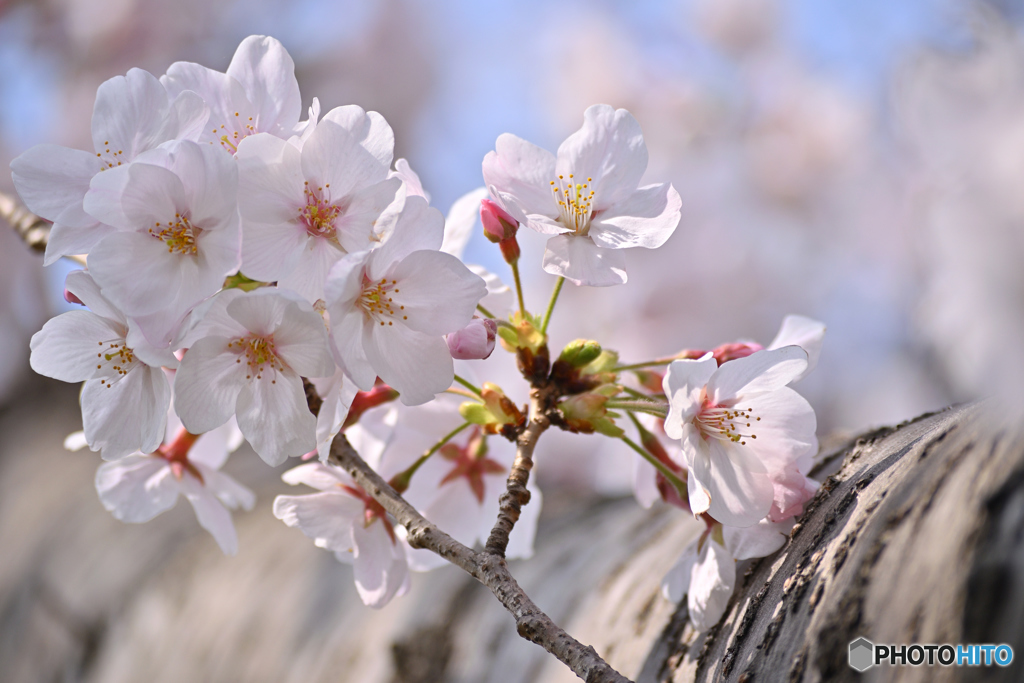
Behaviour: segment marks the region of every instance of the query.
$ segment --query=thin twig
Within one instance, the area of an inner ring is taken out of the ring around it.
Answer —
[[[331,462],[340,466],[405,528],[410,546],[430,550],[461,568],[489,588],[499,601],[515,617],[518,635],[541,646],[570,668],[578,677],[590,683],[629,683],[627,679],[606,663],[591,646],[585,646],[556,625],[526,594],[509,572],[505,559],[486,551],[477,552],[454,540],[421,515],[368,466],[351,446],[343,434],[339,434],[332,443],[330,454]]]

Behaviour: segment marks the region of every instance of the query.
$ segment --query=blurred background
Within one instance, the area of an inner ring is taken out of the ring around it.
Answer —
[[[683,197],[683,223],[663,249],[628,252],[629,284],[612,289],[565,289],[552,326],[555,346],[577,337],[595,337],[630,362],[741,339],[769,342],[786,314],[799,312],[829,325],[820,366],[797,387],[819,412],[819,434],[846,433],[898,422],[959,401],[996,394],[1013,400],[1024,383],[1024,5],[1010,0],[865,0],[837,4],[808,0],[751,0],[454,2],[289,0],[0,0],[0,166],[39,142],[87,148],[95,89],[103,81],[137,66],[159,75],[175,60],[189,60],[223,71],[242,37],[258,32],[280,38],[294,58],[305,107],[317,96],[325,110],[351,102],[382,113],[396,131],[396,157],[407,157],[443,213],[458,196],[481,185],[480,162],[501,132],[512,132],[551,150],[580,126],[586,106],[602,102],[631,110],[643,128],[651,159],[646,181],[672,181]],[[87,481],[99,456],[55,453],[44,471],[30,466],[33,447],[57,453],[62,437],[80,426],[74,407],[76,388],[35,378],[28,368],[28,339],[48,317],[62,310],[63,263],[48,270],[9,231],[0,230],[0,395],[5,420],[40,419],[35,441],[3,444],[0,482],[22,477],[0,502],[0,520],[74,462],[85,472],[82,507],[103,513]],[[629,490],[629,457],[596,438],[551,438],[547,447],[559,456],[538,464],[542,483],[618,493]],[[543,240],[521,232],[524,275],[533,309],[542,309],[554,280],[539,269]],[[464,256],[510,280],[496,248],[477,235]],[[499,376],[515,396],[509,355],[499,351],[476,374],[481,381]],[[239,478],[255,487],[277,476],[246,457]],[[13,192],[8,173],[2,173],[0,191]],[[9,563],[0,559],[0,586]]]

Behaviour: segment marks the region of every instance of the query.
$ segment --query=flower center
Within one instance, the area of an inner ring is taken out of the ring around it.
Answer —
[[[111,151],[110,142],[106,140],[103,144],[104,152],[97,152],[96,156],[101,160],[101,165],[100,172],[117,166],[122,166],[123,150]]]
[[[165,243],[168,248],[168,253],[174,253],[196,255],[198,251],[196,240],[201,230],[191,224],[188,217],[180,214],[175,214],[174,220],[167,223],[155,222],[155,228],[149,228],[149,234]]]
[[[286,368],[285,364],[277,355],[272,334],[268,336],[261,336],[254,335],[247,337],[235,339],[228,343],[229,350],[234,349],[239,355],[235,362],[241,364],[245,359],[248,373],[245,379],[262,379],[262,374],[268,369],[273,372],[283,372]],[[272,383],[276,384],[276,379],[272,379]]]
[[[402,312],[405,306],[394,302],[392,294],[400,293],[396,280],[388,280],[384,278],[377,282],[371,282],[364,277],[363,289],[358,304],[373,321],[378,322],[380,326],[393,325],[393,318],[398,315],[402,315],[402,320],[407,320],[408,316]]]
[[[695,424],[705,440],[715,439],[734,442],[745,446],[748,439],[756,439],[757,435],[750,431],[755,422],[761,421],[761,417],[755,417],[753,409],[733,406],[713,405],[708,398],[704,398],[701,409],[695,418]]]
[[[575,234],[583,236],[587,235],[592,211],[594,191],[588,189],[592,179],[588,177],[586,183],[574,182],[574,174],[569,174],[568,182],[565,181],[564,176],[560,174],[557,181],[551,181],[552,190],[561,212],[561,222]]]
[[[330,184],[314,189],[310,188],[308,180],[305,184],[304,192],[306,203],[299,211],[299,219],[304,224],[309,235],[314,236],[324,237],[332,241],[337,242],[335,223],[342,209],[330,202]]]
[[[133,350],[126,346],[123,339],[97,343],[101,348],[97,354],[97,370],[107,370],[107,375],[99,381],[110,389],[120,378],[125,376],[132,370],[136,363],[136,359]]]
[[[243,117],[236,111],[228,121],[211,130],[214,136],[218,136],[221,146],[232,154],[237,153],[237,146],[243,138],[258,132],[252,116]]]

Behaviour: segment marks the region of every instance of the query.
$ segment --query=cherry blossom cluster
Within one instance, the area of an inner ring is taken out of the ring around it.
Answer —
[[[322,114],[315,98],[305,120],[292,60],[276,39],[254,35],[241,43],[225,73],[181,61],[159,78],[136,68],[99,86],[94,112],[92,152],[40,144],[12,162],[13,180],[25,204],[52,225],[44,263],[68,257],[86,266],[66,278],[66,299],[83,307],[52,318],[32,339],[31,365],[40,375],[81,383],[82,429],[66,445],[102,453],[96,484],[103,506],[124,522],[147,522],[185,497],[225,553],[234,555],[239,545],[229,510],[253,508],[254,494],[219,469],[244,440],[270,466],[301,456],[305,462],[283,474],[284,482],[317,491],[276,497],[273,514],[352,566],[357,590],[364,603],[379,608],[409,588],[410,572],[434,569],[446,560],[413,544],[379,497],[331,458],[341,433],[371,469],[426,518],[467,547],[487,544],[515,486],[522,486],[503,556],[530,557],[542,497],[534,482],[511,477],[527,443],[547,427],[614,438],[637,455],[634,486],[641,505],[661,499],[702,519],[707,528],[664,580],[665,595],[676,602],[687,594],[691,620],[702,629],[718,621],[735,586],[735,562],[778,550],[817,486],[807,476],[817,450],[814,411],[792,388],[817,362],[825,326],[791,315],[768,348],[745,341],[628,365],[597,341],[578,339],[551,353],[547,328],[564,282],[599,288],[627,283],[624,248],[659,248],[680,223],[682,201],[670,183],[640,185],[649,160],[640,125],[627,111],[597,104],[584,112],[583,126],[552,153],[510,134],[501,134],[481,165],[484,187],[465,194],[443,217],[406,161],[393,158],[394,136],[383,116],[348,104]],[[520,281],[518,232],[522,225],[549,236],[541,263],[557,282],[544,316],[529,313]],[[455,362],[487,359],[498,344],[513,354],[531,393],[531,407],[517,406],[496,383],[473,384],[455,373]],[[515,298],[496,276],[459,258],[478,220],[513,272]]]

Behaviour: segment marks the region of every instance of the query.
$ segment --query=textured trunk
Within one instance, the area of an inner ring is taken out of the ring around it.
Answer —
[[[659,581],[702,526],[672,508],[643,511],[630,500],[567,502],[549,494],[536,558],[510,564],[519,582],[548,615],[634,681],[825,681],[858,679],[847,663],[848,643],[861,635],[876,643],[1008,642],[1021,654],[1024,630],[1024,437],[1019,426],[997,427],[982,420],[985,405],[953,409],[863,436],[831,456],[831,475],[783,550],[771,557],[748,563],[722,625],[701,636],[687,626],[686,613],[660,597]],[[362,607],[353,589],[350,570],[270,515],[273,494],[289,490],[252,457],[235,457],[229,469],[261,494],[256,512],[238,517],[241,551],[238,559],[223,558],[184,505],[144,526],[122,526],[102,510],[90,485],[97,458],[61,452],[58,444],[77,419],[69,395],[58,393],[47,398],[46,432],[26,416],[39,414],[39,405],[3,415],[0,476],[0,681],[266,681],[517,682],[577,680],[558,661],[516,634],[513,621],[485,588],[453,568],[415,577],[411,593],[378,612]],[[974,680],[978,668],[872,668],[867,680]],[[1016,666],[989,672],[1008,681],[1022,679]]]

